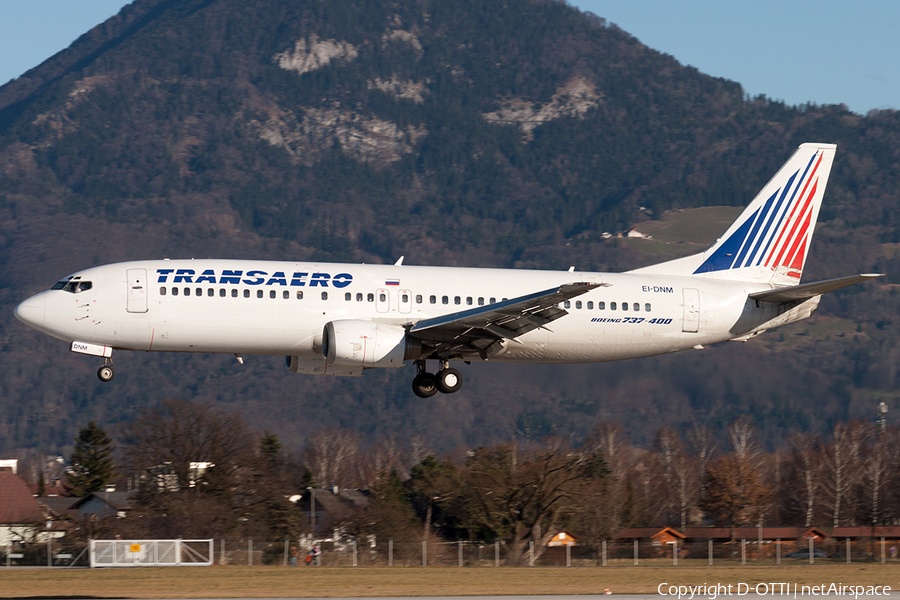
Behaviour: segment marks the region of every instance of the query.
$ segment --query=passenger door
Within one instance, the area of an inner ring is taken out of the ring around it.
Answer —
[[[146,269],[127,269],[127,305],[126,310],[130,313],[148,313],[147,280]]]

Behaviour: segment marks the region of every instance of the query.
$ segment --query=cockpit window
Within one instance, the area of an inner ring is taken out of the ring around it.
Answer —
[[[78,293],[92,289],[92,282],[86,281],[73,280],[71,281],[61,281],[54,285],[51,289],[56,290],[60,289],[72,293]]]

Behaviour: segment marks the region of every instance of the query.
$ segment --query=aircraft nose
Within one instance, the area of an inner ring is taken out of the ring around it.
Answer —
[[[14,313],[17,319],[23,323],[39,331],[43,331],[45,318],[45,308],[46,300],[45,295],[42,293],[31,297],[22,302],[14,309]]]

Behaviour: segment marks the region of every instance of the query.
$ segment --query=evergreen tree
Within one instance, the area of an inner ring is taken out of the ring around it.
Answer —
[[[75,449],[70,460],[70,472],[68,476],[73,496],[83,496],[95,491],[101,490],[115,476],[115,467],[111,457],[114,450],[111,438],[92,420],[87,426],[81,429],[75,440]]]

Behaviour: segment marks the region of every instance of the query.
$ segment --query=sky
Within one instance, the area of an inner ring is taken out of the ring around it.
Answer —
[[[900,36],[896,32],[900,17],[900,3],[895,0],[862,0],[852,3],[841,0],[819,0],[815,3],[792,0],[757,0],[745,2],[714,0],[569,0],[570,4],[613,22],[649,47],[675,57],[682,64],[693,66],[704,73],[738,82],[750,96],[762,95],[790,104],[845,104],[852,111],[862,114],[874,109],[900,109]],[[70,45],[79,36],[118,12],[127,0],[0,0],[0,84],[6,83]]]

